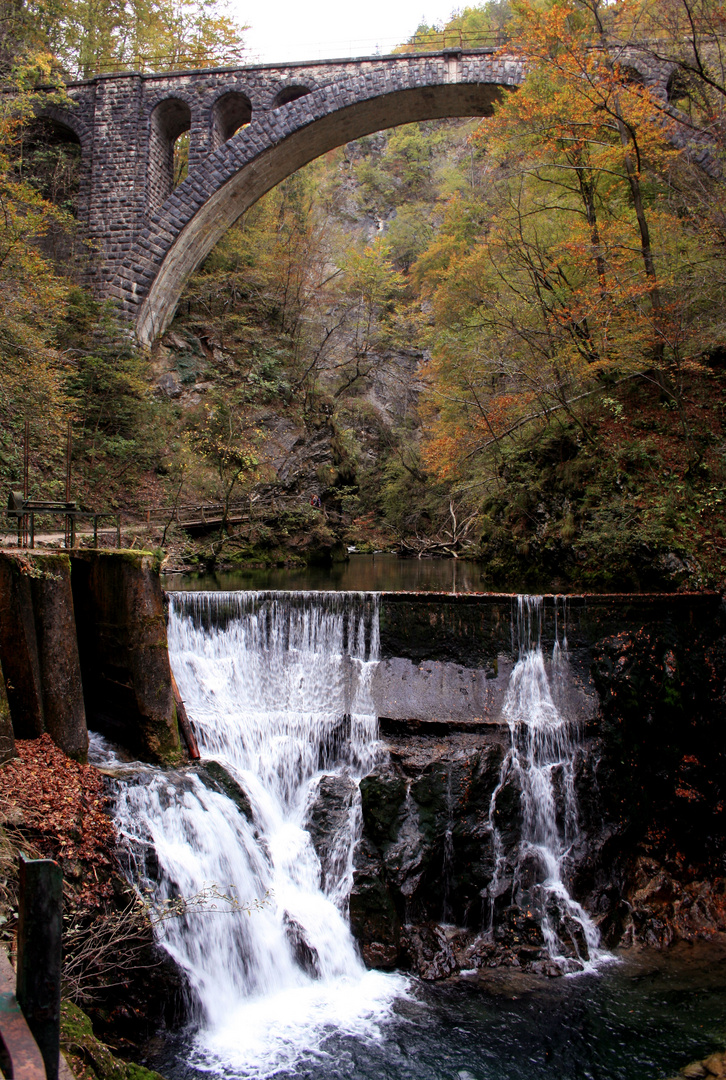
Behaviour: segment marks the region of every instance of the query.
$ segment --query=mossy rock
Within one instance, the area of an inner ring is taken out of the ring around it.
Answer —
[[[193,769],[202,781],[209,789],[227,796],[237,807],[240,812],[249,822],[253,822],[254,817],[250,800],[247,793],[240,784],[224,767],[220,762],[212,759],[206,759],[202,763],[195,765]]]
[[[135,1063],[128,1063],[115,1057],[109,1048],[94,1035],[90,1019],[79,1007],[65,1000],[61,1007],[61,1048],[74,1075],[80,1080],[165,1080],[160,1074]]]

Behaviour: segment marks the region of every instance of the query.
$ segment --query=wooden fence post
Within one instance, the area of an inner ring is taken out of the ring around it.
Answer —
[[[61,942],[62,936],[62,870],[56,861],[45,859],[28,859],[21,854],[19,858],[19,910],[17,964],[17,999],[45,1063],[47,1080],[58,1080],[60,1041]]]

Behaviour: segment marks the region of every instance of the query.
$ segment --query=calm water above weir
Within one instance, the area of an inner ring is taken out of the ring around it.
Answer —
[[[207,574],[174,574],[163,577],[163,585],[168,591],[189,590],[212,591],[224,590],[349,591],[353,592],[408,591],[475,592],[488,590],[484,578],[485,568],[482,564],[460,559],[402,559],[390,554],[366,555],[352,554],[348,561],[319,567],[248,569],[230,572]]]

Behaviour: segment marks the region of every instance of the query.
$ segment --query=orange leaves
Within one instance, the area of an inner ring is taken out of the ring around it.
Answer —
[[[462,452],[466,447],[471,435],[464,429],[455,427],[447,429],[437,424],[435,434],[426,442],[422,455],[422,460],[426,468],[439,480],[452,480],[459,476]]]
[[[20,830],[34,841],[46,857],[59,859],[62,864],[89,862],[96,866],[109,866],[113,864],[116,839],[114,828],[105,810],[107,801],[103,788],[103,777],[93,768],[68,759],[46,733],[38,740],[18,740],[16,745],[18,756],[0,769],[0,814],[10,821],[21,820]],[[90,902],[98,887],[96,882],[87,882],[83,889],[83,897]]]
[[[487,158],[487,183],[475,194],[450,200],[437,240],[417,262],[415,277],[432,310],[429,398],[437,413],[427,457],[439,475],[461,479],[471,472],[475,455],[558,409],[572,414],[572,405],[596,392],[600,378],[623,379],[656,366],[684,372],[702,334],[701,303],[701,226],[694,216],[684,228],[674,170],[681,167],[679,152],[669,141],[674,121],[659,98],[625,65],[623,47],[641,11],[641,0],[563,0],[544,6],[532,0],[519,0],[511,40],[502,51],[523,58],[528,74],[518,92],[506,96],[472,139]],[[481,222],[476,236],[471,222]]]

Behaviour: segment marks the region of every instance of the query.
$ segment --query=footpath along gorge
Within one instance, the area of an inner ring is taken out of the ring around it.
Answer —
[[[390,1047],[390,1032],[403,1022],[414,1040],[428,1037],[419,1075],[445,1076],[444,1054],[462,1055],[475,1076],[518,1075],[516,1061],[481,1059],[485,1029],[476,1050],[456,1038],[441,1012],[453,987],[507,987],[507,1001],[553,986],[604,987],[626,957],[684,942],[717,941],[726,927],[725,814],[723,796],[726,623],[718,594],[534,596],[475,593],[219,591],[163,592],[156,563],[144,552],[83,552],[67,555],[0,555],[0,660],[8,693],[4,716],[5,754],[40,736],[102,771],[118,843],[105,904],[109,912],[129,902],[123,879],[147,899],[146,964],[157,947],[165,963],[124,975],[125,990],[109,988],[91,1011],[109,1035],[171,1076],[339,1075],[333,1061],[350,1054],[360,1075],[411,1075]],[[648,1050],[651,1075],[664,1075],[720,1047],[711,1030]],[[191,762],[178,728],[172,670],[202,756]],[[442,987],[438,1005],[419,997],[434,982]],[[164,1042],[147,1041],[164,1024]]]

